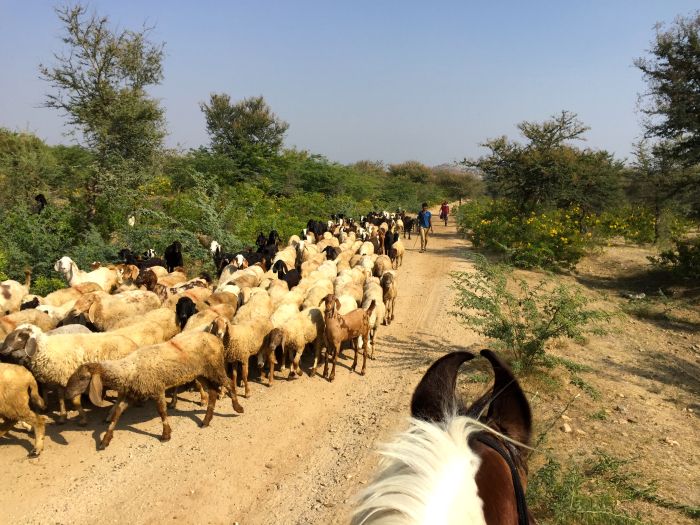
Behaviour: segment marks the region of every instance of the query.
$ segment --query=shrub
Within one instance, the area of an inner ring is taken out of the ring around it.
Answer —
[[[602,212],[595,220],[595,230],[597,235],[608,238],[617,236],[621,236],[627,241],[639,244],[652,243],[658,240],[664,241],[684,235],[689,230],[689,222],[680,214],[671,210],[663,210],[657,219],[652,209],[639,205],[627,205]]]
[[[657,257],[649,257],[650,261],[658,267],[667,269],[682,279],[700,279],[700,239],[696,239],[689,240],[674,240],[675,247],[669,250],[663,252]]]
[[[50,293],[59,289],[65,288],[66,284],[64,280],[59,278],[40,276],[32,279],[31,293],[42,296],[45,296]]]
[[[477,200],[461,206],[458,212],[458,220],[461,230],[472,242],[475,247],[488,249],[505,255],[508,262],[516,266],[526,268],[537,267],[553,269],[560,268],[571,268],[582,258],[591,242],[591,233],[581,233],[580,220],[580,210],[576,207],[566,210],[557,209],[534,211],[522,216],[512,203],[505,200]]]
[[[553,367],[560,361],[546,353],[546,346],[549,341],[562,337],[581,341],[586,333],[603,333],[600,324],[611,317],[607,312],[586,308],[589,302],[579,289],[562,285],[552,286],[551,280],[545,279],[533,286],[521,279],[514,279],[508,267],[489,263],[483,256],[477,255],[472,258],[474,262],[474,271],[452,273],[454,285],[458,293],[456,304],[459,310],[454,313],[465,325],[494,340],[497,346],[513,355],[513,369],[526,371],[539,367]]]

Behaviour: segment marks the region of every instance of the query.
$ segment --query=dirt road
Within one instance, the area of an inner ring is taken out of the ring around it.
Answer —
[[[379,331],[375,361],[369,362],[366,377],[349,372],[351,351],[340,365],[333,385],[319,377],[277,382],[270,388],[255,382],[250,399],[242,399],[246,414],[236,416],[226,400],[219,401],[212,425],[204,430],[197,426],[204,413],[193,394],[184,394],[171,420],[172,441],[159,443],[161,424],[153,404],[129,409],[121,419],[112,443],[106,451],[96,452],[96,443],[104,429],[103,410],[93,410],[87,430],[70,421],[66,426],[48,425],[45,451],[39,460],[26,459],[30,436],[15,431],[0,447],[0,523],[49,523],[72,524],[127,523],[136,524],[165,523],[257,524],[346,523],[350,498],[363,486],[376,464],[375,446],[403,427],[412,390],[429,364],[452,347],[465,347],[476,341],[476,335],[460,326],[448,313],[452,304],[449,272],[466,265],[460,254],[466,242],[457,237],[453,223],[446,227],[437,220],[427,253],[419,253],[415,238],[404,241],[407,249],[400,275],[395,323]]]

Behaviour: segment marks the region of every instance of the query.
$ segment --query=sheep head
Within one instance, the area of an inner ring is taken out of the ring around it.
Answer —
[[[119,264],[116,268],[117,273],[118,281],[121,285],[125,280],[133,281],[138,278],[139,274],[139,270],[137,266],[129,264]]]
[[[149,291],[153,291],[158,281],[156,274],[151,269],[144,271],[135,281],[136,286],[143,286]]]
[[[57,261],[54,266],[55,271],[65,275],[70,272],[71,268],[75,264],[70,257],[64,256]]]
[[[111,406],[111,404],[103,400],[103,387],[101,375],[102,371],[101,366],[97,363],[88,363],[80,366],[71,376],[68,381],[65,391],[65,399],[72,399],[82,394],[87,390],[91,402],[98,407],[104,407]]]
[[[27,344],[32,333],[31,329],[25,327],[21,327],[8,334],[0,348],[0,361],[17,364],[27,367],[30,365],[31,357],[27,351]],[[36,343],[32,347],[32,356],[36,350]]]
[[[209,327],[207,331],[217,337],[222,341],[224,348],[228,347],[230,343],[230,331],[229,333],[230,326],[228,321],[224,317],[218,316],[212,323]]]

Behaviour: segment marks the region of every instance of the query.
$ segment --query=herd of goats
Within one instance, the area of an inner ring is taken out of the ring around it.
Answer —
[[[207,242],[219,277],[215,282],[207,273],[189,280],[185,270],[181,244],[176,241],[166,248],[161,259],[151,250],[139,257],[127,249],[121,250],[117,264],[93,263],[91,271],[81,270],[68,256],[60,258],[53,268],[64,277],[68,286],[42,297],[30,294],[31,271],[27,271],[25,285],[11,279],[0,283],[0,388],[0,438],[18,423],[34,427],[34,446],[29,455],[38,456],[44,448],[44,417],[36,412],[47,408],[49,392],[57,392],[59,425],[67,420],[66,398],[79,413],[78,425],[88,424],[80,398],[85,392],[96,407],[111,407],[107,419],[109,425],[98,448],[108,447],[120,417],[129,404],[154,399],[163,424],[162,441],[171,438],[167,409],[176,407],[178,388],[196,388],[207,411],[201,425],[207,427],[213,416],[215,404],[220,395],[229,395],[234,411],[243,413],[236,391],[239,368],[245,397],[249,397],[248,372],[250,358],[255,357],[261,375],[272,387],[277,363],[290,379],[303,375],[299,360],[307,347],[313,351],[312,377],[323,356],[323,377],[333,382],[340,348],[345,342],[354,349],[353,372],[362,356],[360,374],[365,375],[368,356],[372,360],[378,326],[392,323],[397,292],[397,275],[405,250],[400,234],[410,235],[416,218],[384,212],[370,214],[357,222],[343,216],[333,216],[331,221],[310,221],[300,235],[292,235],[284,248],[276,231],[258,236],[257,248],[229,254],[215,239]],[[103,397],[106,390],[117,392],[116,402],[108,403]]]

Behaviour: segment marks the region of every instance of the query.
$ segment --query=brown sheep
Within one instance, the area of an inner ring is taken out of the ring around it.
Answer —
[[[396,276],[393,271],[388,271],[381,277],[381,284],[383,291],[383,301],[386,308],[383,324],[389,325],[394,318],[394,306],[398,291],[397,280]]]
[[[30,404],[42,411],[45,407],[44,403],[38,392],[38,387],[36,381],[30,372],[22,366],[12,364],[0,363],[0,417],[4,420],[0,425],[0,438],[10,430],[16,422],[24,422],[29,424],[34,428],[35,441],[33,450],[29,453],[29,457],[37,457],[43,451],[44,433],[45,426],[43,417],[32,411]]]

